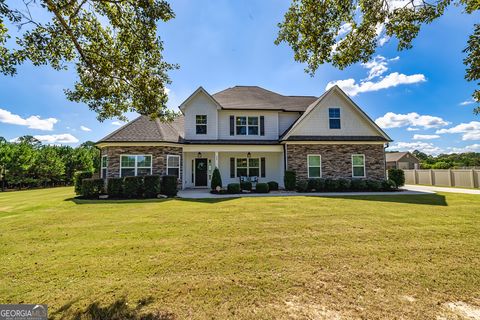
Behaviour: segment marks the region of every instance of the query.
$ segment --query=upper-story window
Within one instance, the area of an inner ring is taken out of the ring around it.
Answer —
[[[340,117],[340,108],[329,108],[329,128],[332,129],[339,129],[341,128]]]
[[[207,134],[207,115],[196,115],[196,134]]]
[[[259,131],[259,118],[258,116],[250,117],[243,116],[240,116],[236,117],[236,134],[239,135],[258,135]]]

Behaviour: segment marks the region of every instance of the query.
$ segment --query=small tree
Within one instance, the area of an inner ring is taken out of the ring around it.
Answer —
[[[217,187],[222,187],[222,181],[220,172],[218,168],[215,168],[212,175],[211,186],[211,188],[212,190],[216,190]]]
[[[397,187],[403,186],[405,182],[405,178],[404,171],[401,169],[389,169],[388,172],[388,179],[393,180],[395,183]]]
[[[288,190],[295,190],[296,184],[296,173],[293,171],[285,171],[284,177],[284,181],[285,189]]]

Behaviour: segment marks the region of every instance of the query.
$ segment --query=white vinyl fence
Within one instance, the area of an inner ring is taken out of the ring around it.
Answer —
[[[479,188],[480,182],[480,170],[476,169],[417,169],[413,170],[404,170],[405,176],[405,184],[416,184],[440,186],[460,187]]]

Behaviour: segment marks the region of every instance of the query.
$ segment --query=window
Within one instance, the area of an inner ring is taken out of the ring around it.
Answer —
[[[106,156],[102,156],[101,163],[101,178],[105,179],[106,177],[107,179],[107,173],[108,161],[108,157]]]
[[[308,178],[320,178],[321,176],[321,156],[319,155],[309,155],[307,156],[308,170]]]
[[[196,115],[196,134],[207,134],[207,115]]]
[[[236,161],[236,171],[237,177],[246,176],[260,176],[260,162],[259,158],[237,158]]]
[[[259,131],[259,118],[257,117],[253,117],[239,116],[241,117],[236,117],[236,134],[239,135],[258,135]]]
[[[171,175],[179,177],[180,169],[180,156],[178,155],[167,155],[167,175]]]
[[[136,176],[151,175],[152,171],[152,155],[121,155],[121,171],[120,173],[121,177],[132,176]]]
[[[361,155],[352,155],[352,177],[365,177],[365,157],[362,153]]]
[[[341,128],[340,119],[340,108],[329,108],[329,125],[330,129],[339,129]]]

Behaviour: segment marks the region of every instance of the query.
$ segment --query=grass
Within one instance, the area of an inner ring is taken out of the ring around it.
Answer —
[[[434,319],[439,315],[449,315],[444,303],[460,301],[473,305],[480,305],[480,196],[457,194],[400,195],[357,197],[287,197],[190,200],[102,201],[74,200],[72,188],[57,188],[0,194],[0,303],[48,303],[51,318],[177,319],[284,319],[387,318]]]

